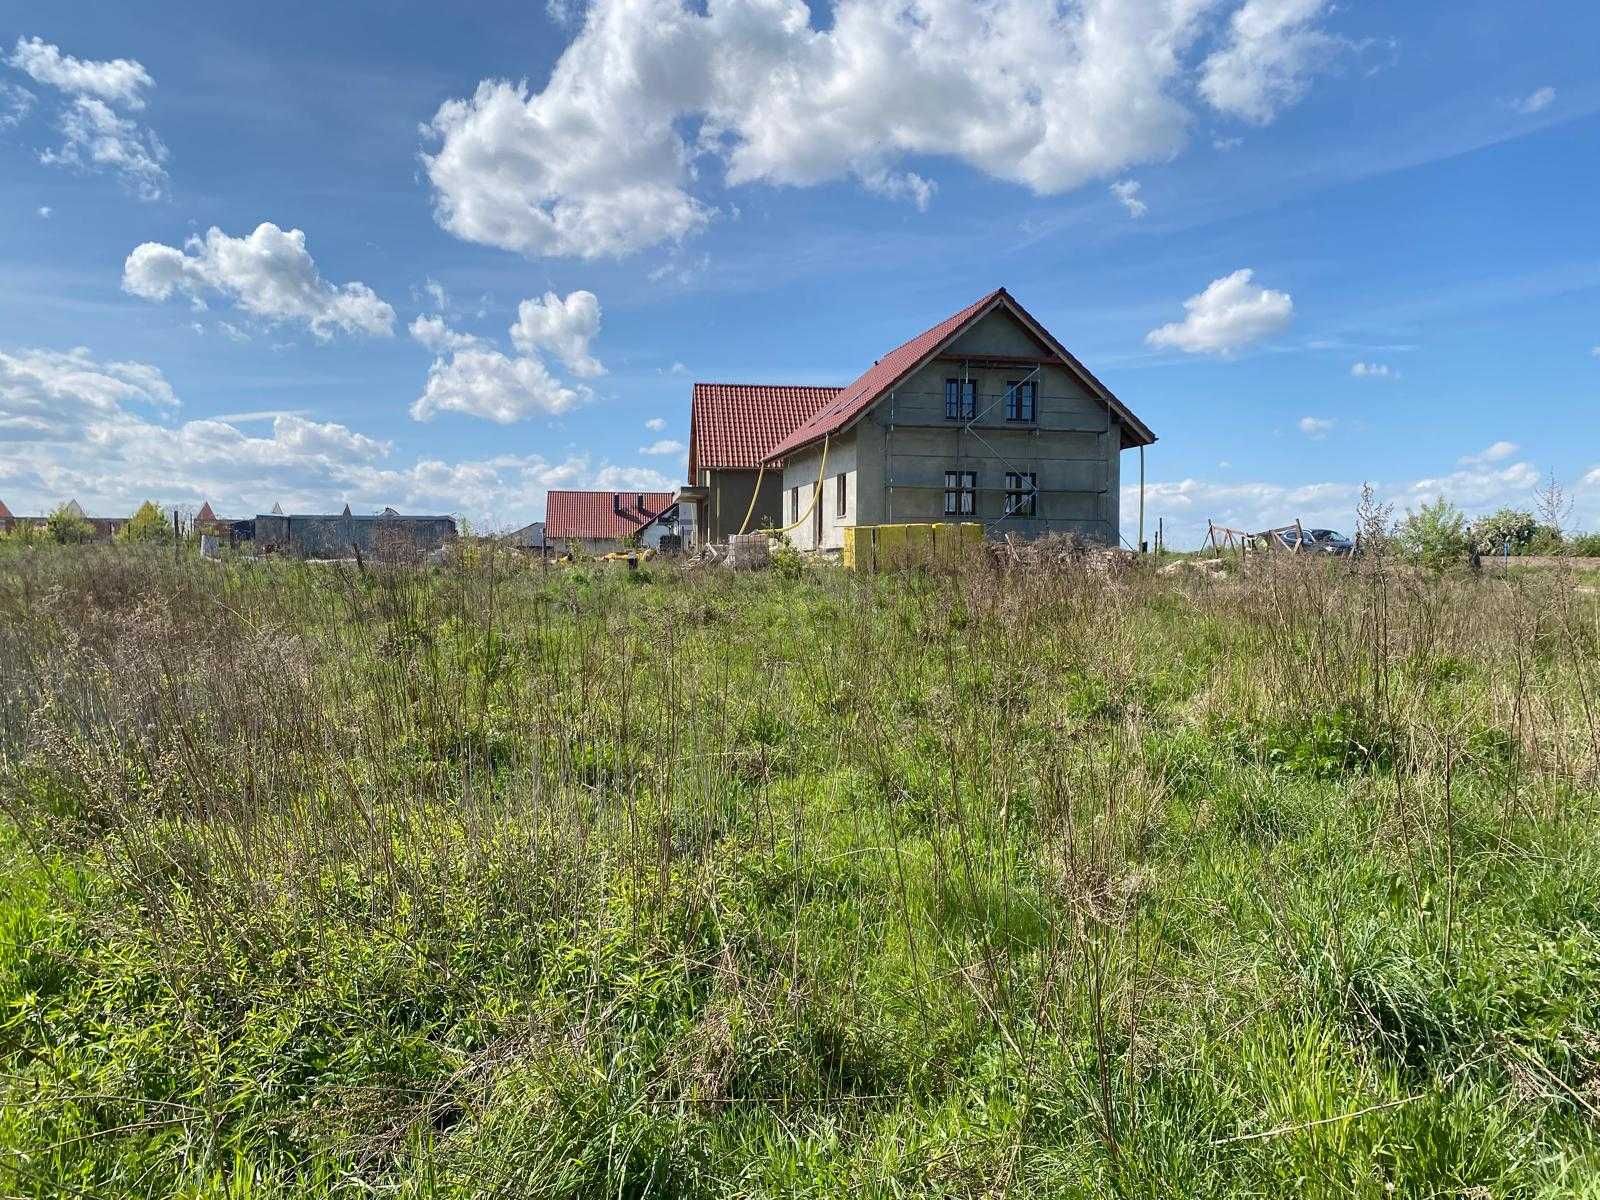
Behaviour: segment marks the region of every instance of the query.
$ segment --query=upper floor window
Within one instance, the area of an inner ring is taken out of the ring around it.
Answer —
[[[945,471],[944,476],[944,514],[949,515],[970,515],[976,512],[976,472],[968,471]]]
[[[1037,473],[1008,472],[1006,476],[1006,516],[1037,516]]]
[[[974,420],[976,415],[977,383],[975,379],[946,379],[946,420]]]
[[[1010,382],[1006,385],[1006,420],[1031,422],[1036,419],[1036,381]]]

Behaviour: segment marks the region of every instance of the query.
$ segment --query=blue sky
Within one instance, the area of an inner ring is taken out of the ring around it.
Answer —
[[[15,512],[42,511],[74,495],[92,512],[123,512],[143,498],[243,515],[270,508],[448,510],[497,527],[538,518],[549,486],[664,486],[681,479],[692,381],[846,383],[893,345],[1003,284],[1155,429],[1146,513],[1192,544],[1209,518],[1243,526],[1300,518],[1346,527],[1362,480],[1402,508],[1442,492],[1469,509],[1531,504],[1535,480],[1553,470],[1577,498],[1573,524],[1600,528],[1600,10],[1585,3],[1402,5],[1316,0],[1022,0],[812,4],[788,0],[634,0],[438,6],[283,4],[264,10],[184,3],[22,5],[0,4],[0,495]]]

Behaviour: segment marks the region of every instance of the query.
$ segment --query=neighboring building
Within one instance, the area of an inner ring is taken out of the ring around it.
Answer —
[[[519,549],[527,550],[542,556],[549,548],[546,538],[546,522],[534,522],[504,535],[502,539],[505,543]]]
[[[722,541],[739,532],[748,513],[750,531],[783,524],[781,463],[770,464],[764,473],[759,470],[763,459],[777,445],[840,393],[840,387],[823,387],[697,383],[693,386],[689,441],[688,486],[679,492],[685,547]],[[759,478],[760,490],[752,512],[751,501]]]
[[[92,531],[91,540],[101,542],[112,541],[128,521],[128,517],[90,517],[76,500],[72,498],[63,507],[89,524]],[[49,516],[15,516],[4,504],[0,502],[0,533],[7,533],[21,526],[32,526],[43,530],[48,524]]]
[[[127,523],[128,517],[90,517],[74,498],[65,505],[68,510],[88,523],[93,531],[93,540],[99,542],[111,542]],[[47,521],[47,517],[40,520]]]
[[[257,514],[253,522],[256,553],[289,553],[308,558],[349,558],[358,552],[363,555],[409,557],[433,551],[455,540],[457,533],[455,519],[449,516],[411,516],[399,514],[391,507],[374,516],[353,516],[348,504],[340,515]]]
[[[1152,444],[1156,436],[1002,288],[890,352],[765,454],[764,462],[782,464],[784,527],[807,511],[827,447],[820,502],[790,537],[802,549],[842,547],[845,526],[944,521],[981,521],[991,536],[1013,530],[1026,536],[1065,531],[1112,546],[1119,541],[1120,451]]]
[[[633,544],[661,549],[672,549],[678,546],[677,520],[679,508],[671,492],[625,492],[560,490],[548,492],[544,534],[552,548],[560,554],[574,541],[588,554],[608,553]]]

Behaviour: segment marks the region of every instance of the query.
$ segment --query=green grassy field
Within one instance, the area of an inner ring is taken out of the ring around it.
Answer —
[[[1470,579],[1285,559],[1220,580],[1074,572],[856,578],[828,569],[784,577],[483,563],[425,572],[184,561],[132,548],[0,553],[0,1194],[34,1197],[1600,1196],[1600,604],[1560,572]]]

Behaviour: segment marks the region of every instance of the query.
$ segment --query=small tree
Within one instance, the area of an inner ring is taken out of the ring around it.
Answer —
[[[151,501],[146,501],[136,511],[120,532],[119,537],[124,541],[130,543],[152,543],[164,541],[170,536],[170,529],[164,514]]]
[[[1560,483],[1552,469],[1546,481],[1535,493],[1535,507],[1541,522],[1553,530],[1558,545],[1574,506],[1574,500]]]
[[[92,540],[94,530],[91,524],[68,504],[63,504],[53,511],[46,520],[46,531],[49,539],[58,544],[80,544]]]
[[[1396,540],[1402,552],[1415,561],[1438,570],[1461,562],[1472,548],[1466,520],[1462,511],[1441,496],[1432,504],[1425,504],[1415,512],[1409,511],[1396,530]]]
[[[1540,528],[1532,513],[1508,508],[1502,508],[1474,524],[1474,534],[1480,554],[1499,555],[1507,546],[1511,554],[1524,554]]]
[[[1393,505],[1380,502],[1370,482],[1363,482],[1356,514],[1356,538],[1363,552],[1369,555],[1381,555],[1386,549],[1392,537],[1393,515]]]

